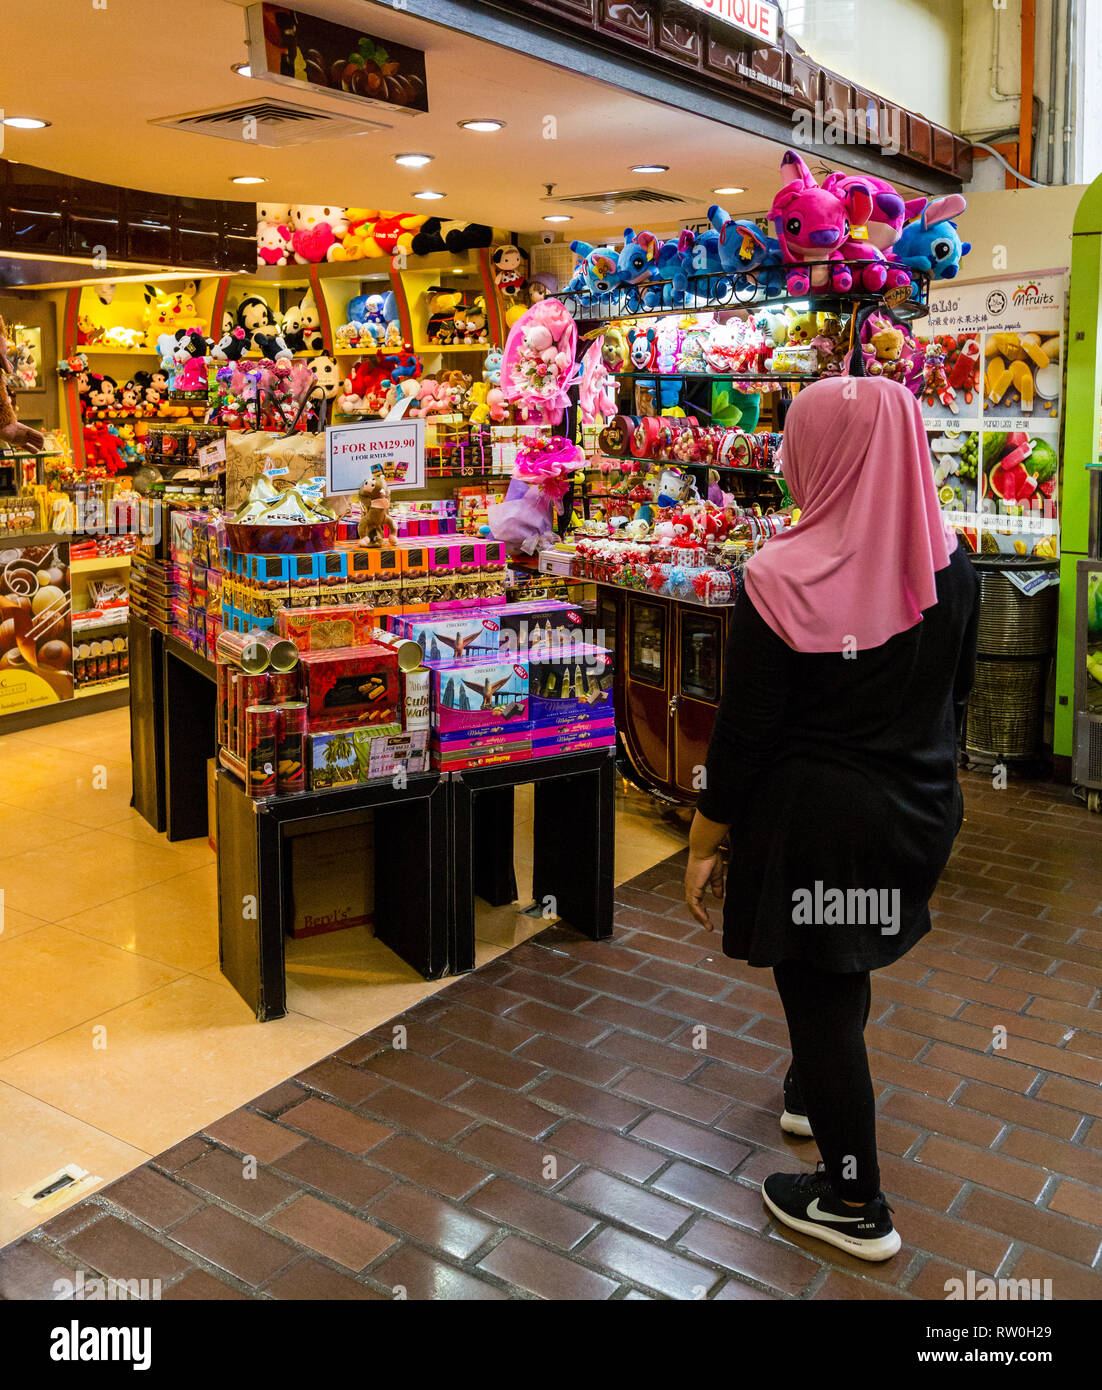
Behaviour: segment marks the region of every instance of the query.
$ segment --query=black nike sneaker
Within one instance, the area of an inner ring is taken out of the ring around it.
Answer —
[[[812,1137],[813,1133],[794,1074],[794,1069],[790,1066],[785,1076],[783,1085],[784,1109],[780,1121],[782,1130],[795,1136],[804,1137]]]
[[[882,1193],[860,1206],[850,1206],[836,1197],[829,1178],[821,1168],[813,1174],[771,1174],[762,1184],[763,1201],[773,1215],[786,1226],[831,1244],[861,1259],[872,1261],[885,1261],[899,1251],[902,1242],[891,1221],[891,1210]]]

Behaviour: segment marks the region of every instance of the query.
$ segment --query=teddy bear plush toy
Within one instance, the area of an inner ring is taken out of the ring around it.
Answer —
[[[390,532],[389,509],[390,501],[384,475],[378,474],[365,482],[360,491],[359,498],[361,510],[357,528],[358,538],[370,546],[381,545],[383,540],[389,538]]]
[[[18,421],[14,404],[8,393],[7,382],[16,375],[8,354],[7,327],[0,317],[0,439],[12,447],[30,452],[41,451],[44,446],[44,434]]]

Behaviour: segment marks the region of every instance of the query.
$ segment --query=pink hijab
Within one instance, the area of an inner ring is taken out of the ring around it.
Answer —
[[[783,475],[801,512],[797,526],[770,541],[746,565],[746,588],[762,618],[793,650],[810,653],[869,650],[915,625],[936,601],[935,573],[947,566],[957,540],[942,522],[928,443],[916,398],[902,386],[885,378],[831,378],[803,389],[787,414],[781,451]]]

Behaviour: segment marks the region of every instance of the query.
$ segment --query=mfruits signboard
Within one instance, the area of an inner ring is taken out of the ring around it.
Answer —
[[[916,324],[918,342],[928,356],[922,405],[941,501],[949,521],[967,532],[983,552],[1051,559],[1058,556],[1058,509],[1063,330],[1066,271],[1052,271],[1019,277],[960,284],[952,281],[931,291],[929,318]]]
[[[777,44],[779,30],[779,12],[776,6],[766,0],[681,0],[681,2],[710,16],[719,22],[730,27],[759,44]]]

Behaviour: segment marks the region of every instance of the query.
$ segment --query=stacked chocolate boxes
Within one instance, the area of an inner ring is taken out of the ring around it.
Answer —
[[[216,640],[222,626],[222,522],[202,512],[166,507],[167,523],[166,544],[158,544],[155,537],[144,538],[132,557],[129,581],[131,612],[159,630],[180,639],[206,657],[213,659]]]
[[[282,608],[354,606],[369,610],[380,620],[396,614],[479,607],[504,601],[506,571],[503,545],[497,542],[456,537],[372,547],[349,541],[332,550],[309,554],[257,555],[225,551],[221,598],[223,624],[228,631],[245,632],[256,628],[273,629]]]
[[[392,633],[422,644],[431,682],[431,766],[445,772],[614,745],[615,739],[612,654],[604,647],[586,641],[583,610],[567,603],[533,602],[452,615],[398,615],[389,620]]]

